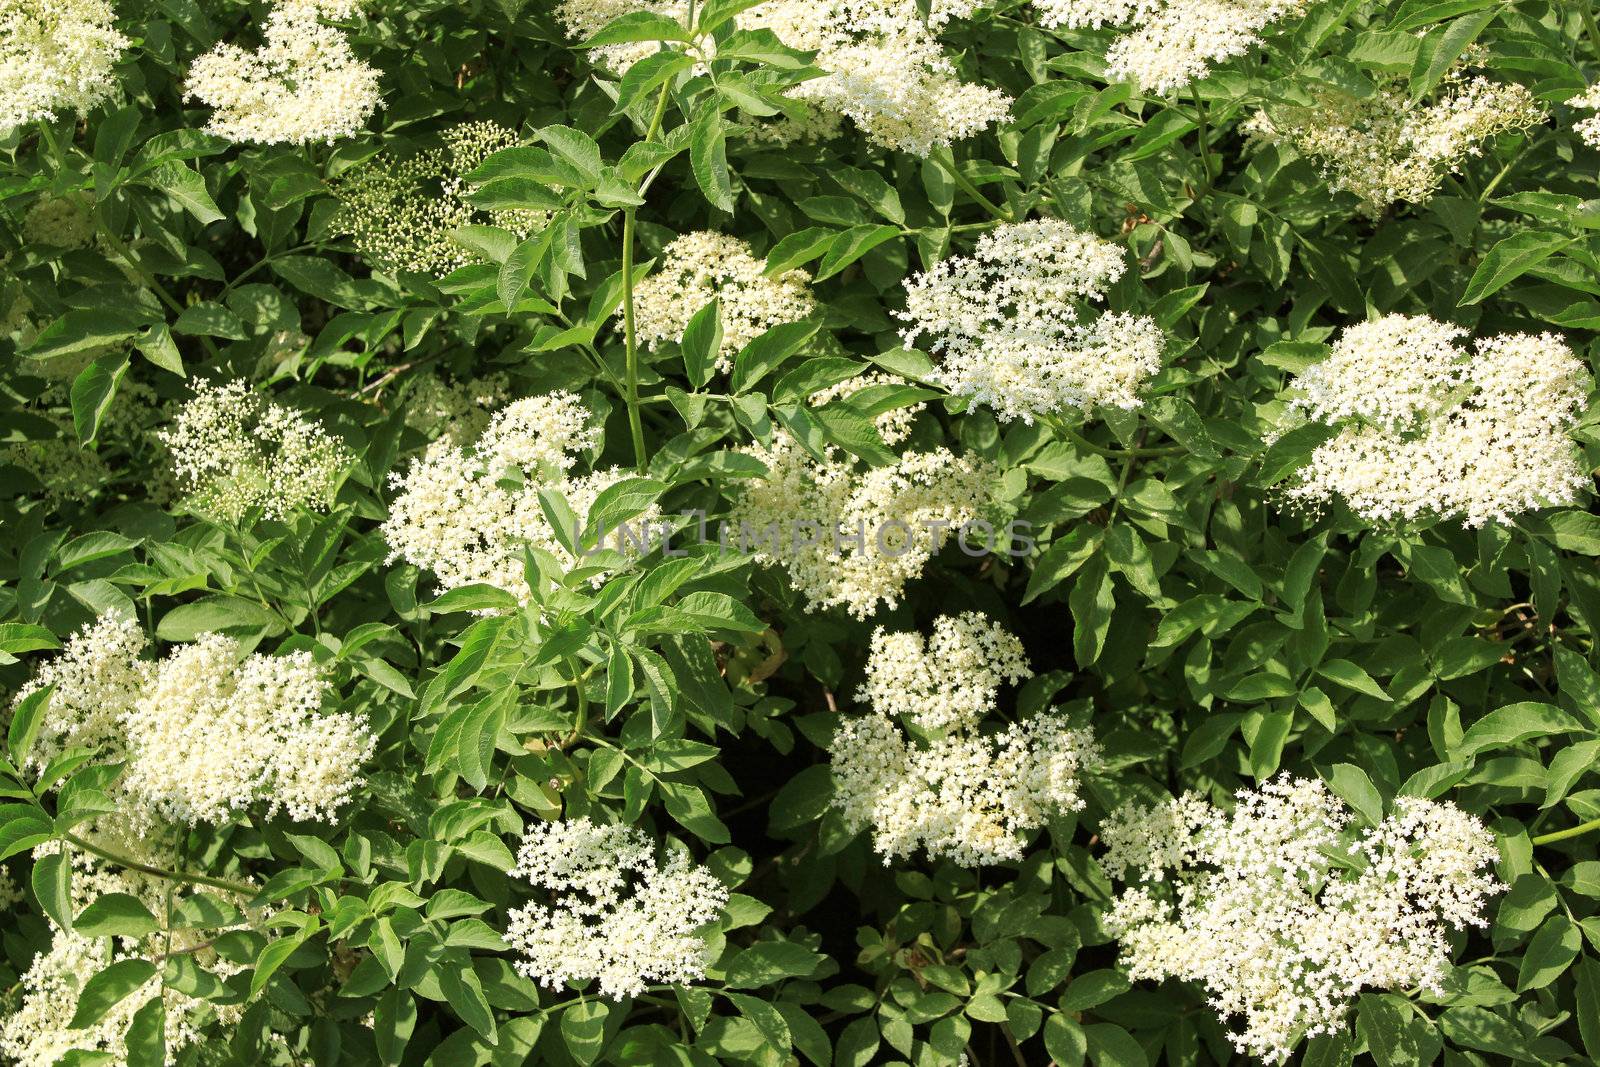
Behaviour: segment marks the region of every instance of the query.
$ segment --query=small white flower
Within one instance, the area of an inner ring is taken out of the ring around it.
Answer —
[[[115,12],[106,0],[0,0],[0,139],[29,122],[53,121],[62,110],[84,113],[100,103],[116,89],[114,65],[130,41],[113,27]]]

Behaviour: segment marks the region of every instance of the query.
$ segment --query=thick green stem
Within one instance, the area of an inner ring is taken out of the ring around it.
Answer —
[[[625,400],[636,468],[642,473],[649,468],[643,430],[639,392],[639,356],[635,322],[634,279],[634,248],[635,208],[629,207],[624,212],[622,243],[622,270],[625,354]],[[670,83],[664,83],[659,91],[653,116],[644,139],[646,143],[653,141],[660,130],[664,116]]]
[[[1180,446],[1152,448],[1135,448],[1123,449],[1111,448],[1095,444],[1069,427],[1057,417],[1047,416],[1041,420],[1059,436],[1065,438],[1086,451],[1108,458],[1138,457],[1142,458],[1183,454],[1186,450]]]
[[[1210,146],[1210,131],[1207,110],[1197,87],[1192,90],[1198,126],[1198,141],[1201,159],[1205,175],[1205,183],[1208,188],[1213,185],[1219,173],[1215,165]]]
[[[75,846],[103,860],[123,868],[178,882],[201,885],[240,894],[252,898],[258,894],[259,887],[240,882],[198,874],[168,870],[143,863],[99,847],[72,833],[66,833],[64,838]]]
[[[1600,819],[1593,819],[1570,828],[1533,837],[1530,842],[1534,845],[1541,845],[1553,843],[1577,837],[1600,828]]]

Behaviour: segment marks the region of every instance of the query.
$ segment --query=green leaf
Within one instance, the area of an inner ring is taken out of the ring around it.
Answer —
[[[14,705],[7,735],[7,753],[12,762],[20,766],[25,763],[43,721],[43,715],[54,689],[54,685],[46,685],[30,693]]]
[[[72,874],[70,856],[64,850],[35,858],[30,878],[34,894],[47,915],[65,930],[73,930],[73,907],[71,889]]]
[[[1384,803],[1383,798],[1364,770],[1352,764],[1342,763],[1334,765],[1328,778],[1328,783],[1335,793],[1343,799],[1358,813],[1368,826],[1377,827],[1383,820]]]
[[[160,164],[143,183],[164,192],[199,222],[203,226],[226,218],[210,195],[203,177],[199,172],[179,162],[173,161]]]
[[[1412,68],[1410,78],[1410,93],[1413,101],[1418,101],[1437,86],[1449,70],[1478,36],[1500,13],[1500,4],[1474,11],[1428,33],[1423,39]]]
[[[157,626],[156,635],[165,642],[184,642],[194,640],[203,633],[236,631],[243,632],[265,631],[271,633],[281,632],[284,627],[282,619],[269,608],[257,602],[223,595],[214,595],[174,608],[163,616]]]
[[[1574,239],[1553,233],[1533,231],[1524,231],[1502,239],[1485,255],[1474,272],[1457,306],[1466,306],[1480,302],[1571,244]]]
[[[726,982],[728,988],[751,989],[775,984],[787,978],[810,976],[828,957],[794,943],[785,941],[763,941],[740,951],[728,968]]]
[[[309,930],[301,930],[289,936],[268,942],[256,956],[247,999],[254,1000],[262,991],[271,978],[304,942],[309,935]]]
[[[119,349],[100,356],[76,376],[71,387],[70,396],[75,431],[81,443],[90,444],[96,439],[100,425],[114,398],[118,387],[127,370],[129,361],[127,352]]]
[[[1546,987],[1566,971],[1577,958],[1582,948],[1582,938],[1576,925],[1562,913],[1549,916],[1533,936],[1524,952],[1519,969],[1516,989],[1518,993]]]
[[[591,1000],[572,1005],[562,1012],[559,1027],[563,1042],[574,1060],[585,1067],[598,1059],[605,1045],[605,1025],[610,1009],[604,1002]]]
[[[745,345],[736,355],[729,388],[735,393],[743,393],[755,385],[798,351],[819,329],[820,323],[815,320],[806,320],[798,322],[781,323],[768,329]]]
[[[691,169],[702,193],[713,206],[730,214],[735,207],[726,156],[725,129],[720,115],[714,108],[706,107],[694,122],[690,142]]]
[[[857,225],[839,234],[831,241],[813,280],[819,282],[836,275],[877,246],[900,235],[899,227],[884,225]]]
[[[75,925],[77,932],[90,937],[111,936],[141,938],[158,929],[158,923],[147,907],[135,897],[125,893],[105,893],[92,900],[77,917]]]
[[[1487,750],[1503,748],[1536,738],[1565,734],[1590,732],[1582,723],[1553,705],[1537,702],[1522,702],[1503,707],[1489,713],[1472,724],[1451,753],[1452,759],[1465,759]]]
[[[114,962],[88,979],[80,993],[68,1027],[77,1030],[93,1026],[122,1001],[137,991],[158,974],[155,966],[147,960],[136,957],[129,957]]]
[[[720,304],[714,299],[692,316],[683,333],[680,347],[686,372],[690,382],[696,389],[704,387],[712,376],[721,353],[724,335],[720,319]]]
[[[646,41],[686,41],[690,39],[689,32],[678,22],[665,16],[651,12],[635,11],[620,16],[583,42],[583,47],[594,48],[602,45]]]

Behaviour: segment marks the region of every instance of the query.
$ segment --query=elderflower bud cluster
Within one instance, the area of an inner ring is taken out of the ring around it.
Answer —
[[[1308,0],[1031,0],[1043,26],[1074,29],[1108,26],[1132,27],[1113,41],[1106,53],[1106,75],[1110,80],[1135,82],[1141,90],[1168,95],[1210,75],[1212,66],[1243,55],[1263,41],[1263,32],[1273,24],[1304,13]]]
[[[808,272],[796,268],[769,278],[765,260],[754,256],[749,244],[740,238],[710,231],[698,231],[679,236],[662,249],[660,268],[634,288],[636,334],[652,352],[663,342],[679,342],[691,318],[714,299],[717,303],[723,339],[716,355],[716,370],[731,372],[735,353],[775,324],[801,321],[815,311]]]
[[[120,808],[142,826],[166,822],[222,824],[262,803],[269,818],[281,811],[293,819],[331,821],[362,781],[359,768],[371,755],[377,742],[364,722],[350,713],[321,711],[332,684],[306,651],[281,656],[245,655],[237,640],[209,633],[155,661],[140,659],[147,639],[134,622],[108,613],[75,635],[56,659],[43,665],[18,696],[18,702],[45,686],[53,686],[29,766],[42,767],[69,748],[84,747],[103,760],[123,763]]]
[[[1160,367],[1165,340],[1160,328],[1150,317],[1109,311],[1085,323],[1082,311],[1126,271],[1123,249],[1060,220],[1043,219],[997,227],[980,238],[973,255],[948,258],[906,282],[907,307],[899,316],[909,324],[901,333],[908,347],[924,334],[931,336],[930,350],[943,358],[930,379],[957,395],[991,407],[1003,422],[1020,417],[1025,423],[1071,406],[1087,413],[1100,404],[1126,409],[1140,406],[1139,390]]]
[[[868,618],[880,603],[895,608],[905,587],[959,529],[978,520],[992,496],[993,470],[981,460],[957,455],[942,447],[929,452],[907,452],[890,465],[863,470],[843,452],[828,446],[820,460],[785,431],[778,430],[767,445],[755,444],[744,450],[765,465],[769,474],[744,486],[726,521],[761,564],[786,568],[792,586],[806,598],[808,611],[842,606],[856,618]],[[888,412],[877,416],[879,431],[907,433],[906,416]],[[856,379],[846,401],[871,389],[874,383]],[[837,388],[812,399],[834,400]]]
[[[1046,711],[997,731],[985,729],[986,719],[996,709],[999,687],[1032,676],[1020,640],[976,612],[936,618],[930,638],[916,632],[874,631],[864,682],[855,699],[871,706],[869,714],[843,718],[831,744],[836,806],[853,832],[871,827],[875,847],[887,863],[924,847],[932,858],[946,857],[963,866],[989,865],[1023,857],[1023,835],[1055,816],[1081,809],[1080,774],[1098,764],[1098,749],[1089,728],[1072,726],[1061,712]]]
[[[84,113],[106,99],[117,88],[113,67],[130,41],[114,28],[115,13],[107,0],[0,0],[0,139],[29,123],[54,120],[62,110]]]
[[[454,382],[432,374],[417,377],[404,393],[401,402],[406,425],[434,439],[444,439],[459,445],[478,438],[488,427],[493,411],[504,404],[511,384],[505,374],[495,373]]]
[[[542,490],[562,495],[581,524],[601,492],[631,475],[623,467],[579,476],[573,472],[580,454],[597,446],[600,433],[582,402],[572,393],[557,392],[518,400],[496,411],[475,445],[467,446],[445,438],[437,441],[405,471],[391,476],[397,492],[382,530],[390,549],[389,561],[399,559],[434,572],[440,592],[468,584],[486,584],[501,588],[526,603],[533,595],[525,573],[525,548],[539,548],[569,567],[576,560],[562,544],[539,498]],[[640,521],[659,522],[659,509],[650,509]]]
[[[1233,812],[1223,813],[1192,793],[1149,808],[1127,805],[1108,816],[1100,831],[1109,849],[1101,863],[1114,878],[1139,882],[1121,891],[1105,921],[1121,943],[1123,963],[1134,980],[1201,982],[1219,1016],[1243,1023],[1230,1036],[1238,1051],[1277,1063],[1288,1059],[1298,1038],[1343,1031],[1350,1005],[1362,990],[1420,987],[1440,995],[1451,965],[1447,929],[1486,925],[1481,913],[1488,897],[1504,888],[1485,871],[1500,855],[1493,837],[1478,819],[1447,803],[1402,796],[1378,826],[1355,828],[1348,808],[1319,780],[1282,777],[1240,794]]]
[[[1319,165],[1333,190],[1354,193],[1363,213],[1374,218],[1397,200],[1418,205],[1430,201],[1446,175],[1457,172],[1465,159],[1480,154],[1484,143],[1500,133],[1524,129],[1545,121],[1548,112],[1524,85],[1494,82],[1482,76],[1466,77],[1464,66],[1456,66],[1446,76],[1429,103],[1413,100],[1404,79],[1393,79],[1365,98],[1327,92],[1310,106],[1278,108],[1251,127],[1256,139],[1286,142]]]
[[[1573,130],[1585,144],[1600,149],[1600,83],[1596,83],[1580,94],[1567,100],[1565,106],[1596,112],[1581,119],[1573,124]]]
[[[1577,422],[1593,383],[1584,363],[1554,334],[1505,334],[1477,341],[1475,354],[1469,354],[1456,343],[1465,330],[1424,317],[1394,314],[1345,329],[1332,347],[1331,355],[1296,378],[1290,410],[1339,429],[1339,433],[1314,451],[1308,464],[1293,477],[1286,492],[1291,501],[1317,507],[1336,496],[1367,521],[1388,523],[1427,516],[1461,520],[1471,528],[1492,521],[1509,523],[1520,513],[1548,506],[1571,505],[1590,483],[1568,433]]]
[[[381,104],[379,89],[380,72],[356,57],[344,30],[322,23],[322,18],[350,18],[358,7],[352,0],[282,0],[267,14],[261,47],[251,52],[232,43],[222,42],[193,62],[185,86],[185,95],[215,109],[205,128],[209,133],[235,141],[264,144],[329,143],[356,135]]]
[[[194,397],[182,406],[170,425],[156,435],[171,455],[173,469],[188,506],[201,513],[236,523],[254,508],[270,519],[283,519],[299,508],[324,510],[352,456],[342,442],[292,408],[274,403],[237,380],[222,384],[204,383],[197,385]]]
[[[23,220],[23,237],[28,242],[53,248],[70,250],[84,247],[93,239],[95,230],[92,212],[94,203],[92,194],[78,189],[59,196],[43,196],[31,206]]]
[[[650,983],[684,984],[703,979],[708,961],[707,941],[697,930],[717,918],[729,899],[728,889],[707,869],[691,862],[686,853],[674,850],[664,862],[658,862],[652,842],[640,831],[629,826],[597,824],[586,818],[534,825],[523,840],[513,872],[546,892],[548,903],[533,902],[510,912],[505,939],[522,957],[513,964],[519,973],[555,990],[571,982],[599,981],[601,996],[614,1000],[640,995]]]
[[[51,935],[49,947],[35,956],[19,982],[20,1000],[0,1024],[0,1059],[17,1067],[51,1067],[74,1049],[106,1067],[126,1067],[130,1058],[125,1036],[135,1016],[159,995],[163,1001],[163,1037],[167,1055],[174,1056],[204,1039],[203,1028],[210,1017],[232,1025],[242,1016],[242,1007],[213,1005],[184,993],[154,977],[129,992],[92,1025],[75,1029],[70,1026],[84,983],[117,961],[141,959],[160,965],[170,956],[183,954],[216,977],[225,977],[241,969],[218,956],[208,945],[220,930],[184,926],[141,937],[96,937],[63,929],[47,918]],[[71,910],[76,914],[108,895],[131,896],[156,916],[166,914],[170,881],[106,865],[93,856],[56,840],[34,848],[35,860],[69,849]],[[172,849],[151,849],[145,841],[78,828],[98,846],[113,847],[120,854],[172,869],[180,866]],[[188,891],[179,889],[171,904],[181,905]],[[229,906],[243,905],[236,898]]]
[[[340,181],[334,190],[342,205],[335,223],[368,262],[385,271],[408,271],[441,277],[458,268],[481,260],[479,255],[451,237],[454,230],[478,221],[499,227],[523,240],[544,227],[550,213],[532,209],[500,209],[481,212],[466,199],[470,190],[465,177],[493,153],[519,144],[517,133],[488,120],[458,124],[442,133],[443,148],[429,148],[402,160],[381,154]]]

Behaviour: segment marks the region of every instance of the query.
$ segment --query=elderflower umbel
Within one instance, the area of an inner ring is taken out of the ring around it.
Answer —
[[[1430,102],[1413,101],[1404,79],[1392,79],[1366,98],[1324,91],[1312,106],[1276,108],[1252,128],[1258,140],[1284,140],[1320,166],[1334,191],[1349,191],[1359,199],[1362,213],[1375,217],[1396,200],[1420,205],[1431,199],[1446,175],[1457,172],[1465,159],[1480,154],[1484,143],[1499,133],[1527,128],[1544,121],[1548,112],[1526,87],[1515,83],[1498,83],[1481,76],[1466,77],[1464,66],[1456,66],[1446,76]]]
[[[958,528],[979,518],[992,496],[993,470],[981,460],[955,454],[942,447],[929,452],[907,452],[889,466],[862,469],[851,457],[829,446],[819,460],[785,431],[778,430],[767,445],[756,444],[746,448],[770,473],[744,485],[725,523],[762,564],[786,568],[791,585],[807,599],[807,611],[841,606],[857,618],[868,617],[881,604],[896,606],[907,582],[918,575]],[[878,416],[879,430],[895,428],[897,417],[890,413]],[[862,391],[871,386],[858,380],[852,384]]]
[[[40,767],[67,748],[84,747],[100,759],[125,764],[118,793],[121,809],[145,825],[163,821],[220,824],[261,803],[268,817],[282,810],[294,819],[331,821],[361,782],[360,767],[372,754],[376,742],[364,722],[351,714],[320,709],[332,686],[307,651],[280,656],[245,654],[236,640],[208,633],[157,662],[142,660],[146,637],[133,622],[107,614],[74,635],[57,658],[43,665],[18,696],[19,701],[44,686],[53,686],[29,766]]]
[[[1043,219],[997,227],[979,239],[973,255],[948,258],[906,282],[907,308],[898,315],[909,324],[901,333],[908,347],[927,333],[930,350],[942,358],[931,379],[956,395],[990,406],[1001,420],[1020,418],[1026,422],[1071,406],[1087,412],[1102,404],[1127,409],[1140,406],[1139,389],[1160,368],[1165,339],[1157,323],[1145,316],[1110,311],[1085,323],[1080,311],[1126,271],[1123,249],[1060,220]]]
[[[351,456],[341,441],[293,409],[273,402],[238,381],[197,384],[194,397],[183,405],[169,427],[156,434],[168,451],[186,503],[197,511],[229,521],[239,521],[251,508],[259,508],[268,519],[283,519],[298,508],[324,510]]]
[[[1309,368],[1292,383],[1296,392],[1289,409],[1339,429],[1292,478],[1286,491],[1289,500],[1315,507],[1337,496],[1367,521],[1388,523],[1426,516],[1460,520],[1472,528],[1492,520],[1507,524],[1524,511],[1572,504],[1590,483],[1570,436],[1593,384],[1586,367],[1555,334],[1506,334],[1477,341],[1474,355],[1455,344],[1462,330],[1421,316],[1392,315],[1343,330],[1328,359]]]
[[[19,981],[21,997],[14,1010],[0,1022],[0,1059],[17,1067],[51,1067],[73,1049],[96,1054],[93,1062],[111,1067],[125,1067],[129,1059],[125,1035],[135,1015],[158,996],[163,997],[164,1043],[170,1057],[203,1040],[202,1030],[209,1017],[232,1025],[242,1016],[242,1007],[216,1006],[167,986],[157,976],[132,990],[93,1025],[77,1029],[69,1027],[85,982],[119,960],[145,959],[159,966],[168,956],[181,953],[216,976],[227,977],[241,968],[219,958],[209,944],[219,931],[183,926],[140,937],[95,937],[61,928],[49,919],[51,945],[35,957]],[[71,910],[76,914],[108,894],[131,896],[157,917],[166,913],[171,882],[131,870],[110,867],[92,855],[56,840],[39,845],[32,854],[36,860],[69,849]],[[98,846],[114,848],[120,854],[168,868],[180,867],[173,849],[151,846],[148,840],[78,828]],[[188,891],[179,887],[171,903],[181,905]]]
[[[1573,130],[1584,143],[1592,147],[1600,148],[1600,113],[1586,116],[1573,124]],[[1596,83],[1580,94],[1567,100],[1565,106],[1600,112],[1600,83]]]
[[[1262,33],[1274,23],[1304,13],[1308,0],[1031,0],[1043,26],[1074,29],[1097,28],[1107,25],[1129,28],[1112,42],[1106,53],[1106,76],[1113,81],[1133,81],[1142,91],[1170,94],[1208,76],[1213,66],[1242,55],[1262,42]]]
[[[638,338],[653,351],[663,342],[679,342],[691,318],[715,298],[723,336],[716,358],[716,370],[730,372],[736,352],[774,325],[803,320],[815,310],[808,273],[797,268],[769,278],[765,273],[766,261],[753,255],[749,244],[736,236],[700,230],[677,237],[662,250],[659,268],[635,287],[635,321]]]
[[[205,130],[230,140],[263,144],[328,142],[356,135],[380,105],[379,86],[380,72],[356,57],[343,30],[320,22],[321,16],[346,17],[354,12],[354,4],[327,4],[298,1],[278,4],[267,14],[261,47],[252,52],[225,41],[192,62],[185,86],[185,95],[215,109]]]
[[[397,492],[382,532],[391,550],[389,560],[401,559],[434,572],[440,591],[480,583],[496,586],[526,602],[532,594],[525,575],[524,547],[548,551],[566,566],[576,561],[560,543],[540,501],[541,489],[561,493],[582,523],[601,491],[631,476],[624,467],[581,475],[572,474],[580,453],[596,446],[599,431],[579,399],[571,393],[559,392],[517,400],[496,412],[474,446],[440,438],[405,471],[391,476]],[[635,522],[659,522],[660,510],[652,508]],[[639,550],[630,541],[623,552]]]
[[[481,260],[479,255],[452,238],[451,231],[476,222],[486,222],[525,239],[545,226],[549,213],[530,209],[506,209],[481,212],[468,201],[465,176],[495,152],[519,144],[517,133],[488,120],[455,125],[441,135],[445,147],[426,149],[402,160],[381,154],[342,179],[334,190],[342,205],[335,222],[340,231],[350,236],[361,256],[384,271],[406,271],[442,276],[460,267]]]
[[[106,0],[0,0],[0,139],[19,127],[37,121],[53,121],[62,110],[84,113],[108,97],[116,87],[113,66],[130,41],[114,28],[115,12]]]
[[[1233,812],[1223,813],[1193,794],[1147,808],[1129,804],[1108,816],[1100,831],[1109,849],[1101,863],[1114,878],[1139,882],[1121,891],[1105,921],[1122,945],[1122,962],[1134,980],[1201,982],[1219,1016],[1243,1023],[1230,1036],[1238,1051],[1274,1062],[1286,1061],[1299,1037],[1343,1031],[1349,1007],[1362,990],[1419,987],[1438,994],[1451,967],[1447,929],[1486,924],[1481,914],[1487,898],[1503,888],[1484,870],[1499,858],[1495,840],[1479,820],[1448,803],[1402,796],[1378,826],[1353,829],[1350,810],[1319,780],[1282,777],[1240,794]]]
[[[685,853],[674,850],[663,864],[657,861],[653,845],[641,831],[627,826],[597,824],[586,818],[534,825],[524,837],[513,872],[545,891],[548,903],[533,902],[510,912],[505,939],[522,957],[513,964],[519,973],[555,990],[570,982],[599,982],[601,996],[614,1000],[641,994],[649,983],[684,984],[704,978],[708,945],[697,929],[716,919],[728,901],[728,890],[708,869],[692,863]]]
[[[843,717],[832,742],[833,801],[851,830],[872,829],[874,846],[886,863],[924,848],[932,858],[946,857],[963,866],[987,865],[1023,857],[1022,835],[1060,814],[1081,809],[1080,774],[1098,763],[1098,750],[1090,730],[1071,726],[1064,715],[1049,710],[996,731],[985,731],[985,717],[995,709],[999,687],[1032,676],[1019,640],[1001,627],[971,612],[936,619],[931,639],[914,632],[889,633],[880,627],[874,634],[864,683],[855,698],[871,707],[867,715]]]
[[[454,444],[463,444],[480,436],[487,427],[494,411],[504,404],[510,385],[505,374],[496,373],[451,383],[435,374],[416,377],[400,399],[406,425],[434,439],[447,439]]]

